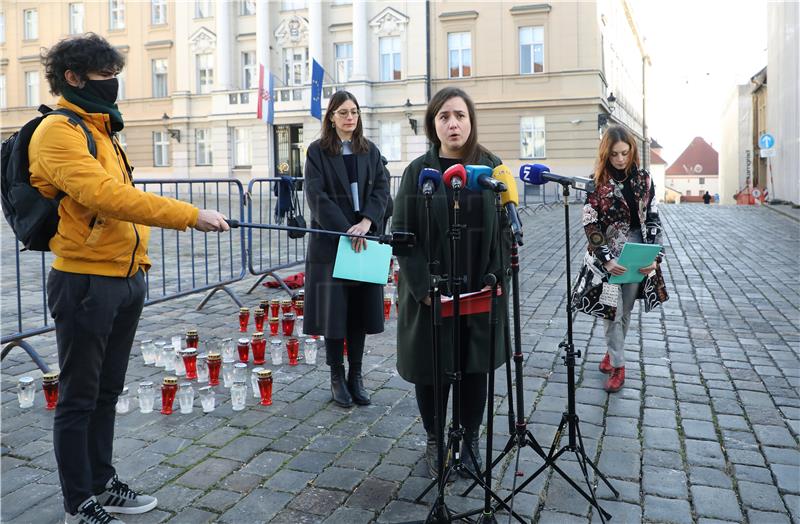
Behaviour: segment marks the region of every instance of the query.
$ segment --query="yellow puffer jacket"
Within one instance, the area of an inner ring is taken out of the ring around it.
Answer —
[[[123,277],[135,275],[141,269],[148,270],[151,265],[147,252],[150,226],[183,230],[196,224],[199,209],[187,203],[145,192],[135,188],[125,166],[127,159],[116,139],[112,138],[109,115],[101,113],[88,113],[61,97],[57,105],[69,109],[81,116],[94,138],[97,148],[97,159],[89,153],[85,136],[80,127],[71,125],[65,116],[56,115],[45,118],[33,134],[29,148],[31,183],[46,197],[53,198],[60,192],[66,193],[59,206],[60,220],[57,233],[50,241],[49,247],[56,256],[52,268],[65,272]]]

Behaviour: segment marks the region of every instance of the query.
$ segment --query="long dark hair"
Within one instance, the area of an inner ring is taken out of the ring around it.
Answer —
[[[462,162],[466,164],[473,163],[477,163],[482,153],[486,152],[486,149],[478,143],[477,125],[474,102],[462,89],[454,87],[445,87],[437,92],[430,101],[427,107],[425,115],[425,129],[426,135],[430,143],[434,145],[437,149],[441,149],[441,142],[436,134],[435,119],[438,112],[447,100],[456,97],[462,98],[467,106],[471,127],[470,134],[462,148],[463,154]]]
[[[334,112],[346,101],[351,100],[356,106],[360,114],[360,107],[358,102],[354,95],[347,91],[337,91],[330,99],[322,122],[320,146],[325,153],[331,155],[337,155],[342,153],[342,143],[336,131],[332,120]],[[363,135],[362,117],[359,113],[359,116],[356,127],[353,132],[351,146],[353,153],[366,153],[369,149],[369,143]]]
[[[632,169],[638,169],[638,151],[637,144],[632,135],[624,128],[620,126],[611,126],[605,132],[600,143],[598,155],[596,162],[594,177],[596,186],[598,187],[606,183],[610,178],[609,169],[609,159],[613,146],[619,142],[623,142],[629,145],[630,149],[628,156],[628,162],[625,169],[626,173]]]

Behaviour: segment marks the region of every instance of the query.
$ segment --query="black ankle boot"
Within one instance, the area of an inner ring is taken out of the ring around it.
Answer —
[[[332,364],[330,367],[332,400],[338,405],[344,407],[351,407],[353,404],[353,399],[349,393],[345,379],[344,367],[343,364]]]
[[[425,456],[426,461],[430,475],[435,478],[438,477],[438,458],[437,441],[435,433],[427,433]]]
[[[466,469],[481,477],[483,468],[479,448],[479,429],[472,430],[468,429],[465,429],[464,438],[461,447],[461,459]],[[477,463],[477,471],[475,468],[472,457],[474,458]],[[462,476],[468,477],[465,471],[461,471]],[[471,455],[467,448],[473,453]]]
[[[349,367],[347,379],[347,388],[355,403],[361,405],[369,405],[371,402],[369,394],[364,387],[361,367],[361,363],[351,363]]]

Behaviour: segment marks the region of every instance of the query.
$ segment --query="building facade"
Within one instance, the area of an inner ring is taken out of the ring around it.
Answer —
[[[680,202],[702,202],[702,197],[707,191],[713,199],[718,200],[719,190],[719,156],[717,152],[710,144],[700,137],[695,137],[692,141],[672,164],[665,170],[665,185],[674,193],[680,194]]]
[[[309,115],[312,58],[325,68],[322,109],[335,89],[353,91],[361,104],[365,133],[387,157],[391,173],[399,176],[408,162],[425,151],[424,111],[430,95],[446,85],[463,88],[476,101],[479,141],[502,158],[514,170],[524,163],[543,162],[564,175],[586,176],[592,169],[603,124],[621,123],[644,141],[643,87],[647,58],[627,0],[545,3],[436,1],[369,2],[362,0],[240,0],[56,2],[3,1],[0,49],[0,101],[4,137],[33,117],[38,103],[51,103],[38,52],[71,34],[93,31],[105,37],[127,56],[119,105],[127,125],[120,135],[140,177],[274,177],[276,166],[286,161],[292,175],[301,175],[306,146],[320,135],[320,122]],[[256,118],[259,64],[276,77],[274,125],[268,126]],[[612,92],[617,102],[612,114],[607,99]]]

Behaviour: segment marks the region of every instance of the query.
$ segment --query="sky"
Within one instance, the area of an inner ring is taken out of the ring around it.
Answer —
[[[766,0],[630,0],[647,52],[651,57],[652,65],[647,78],[647,121],[649,132],[664,148],[662,155],[667,162],[674,161],[695,136],[701,136],[719,152],[721,131],[721,116],[724,105],[737,85],[745,83],[766,65],[767,29]]]

